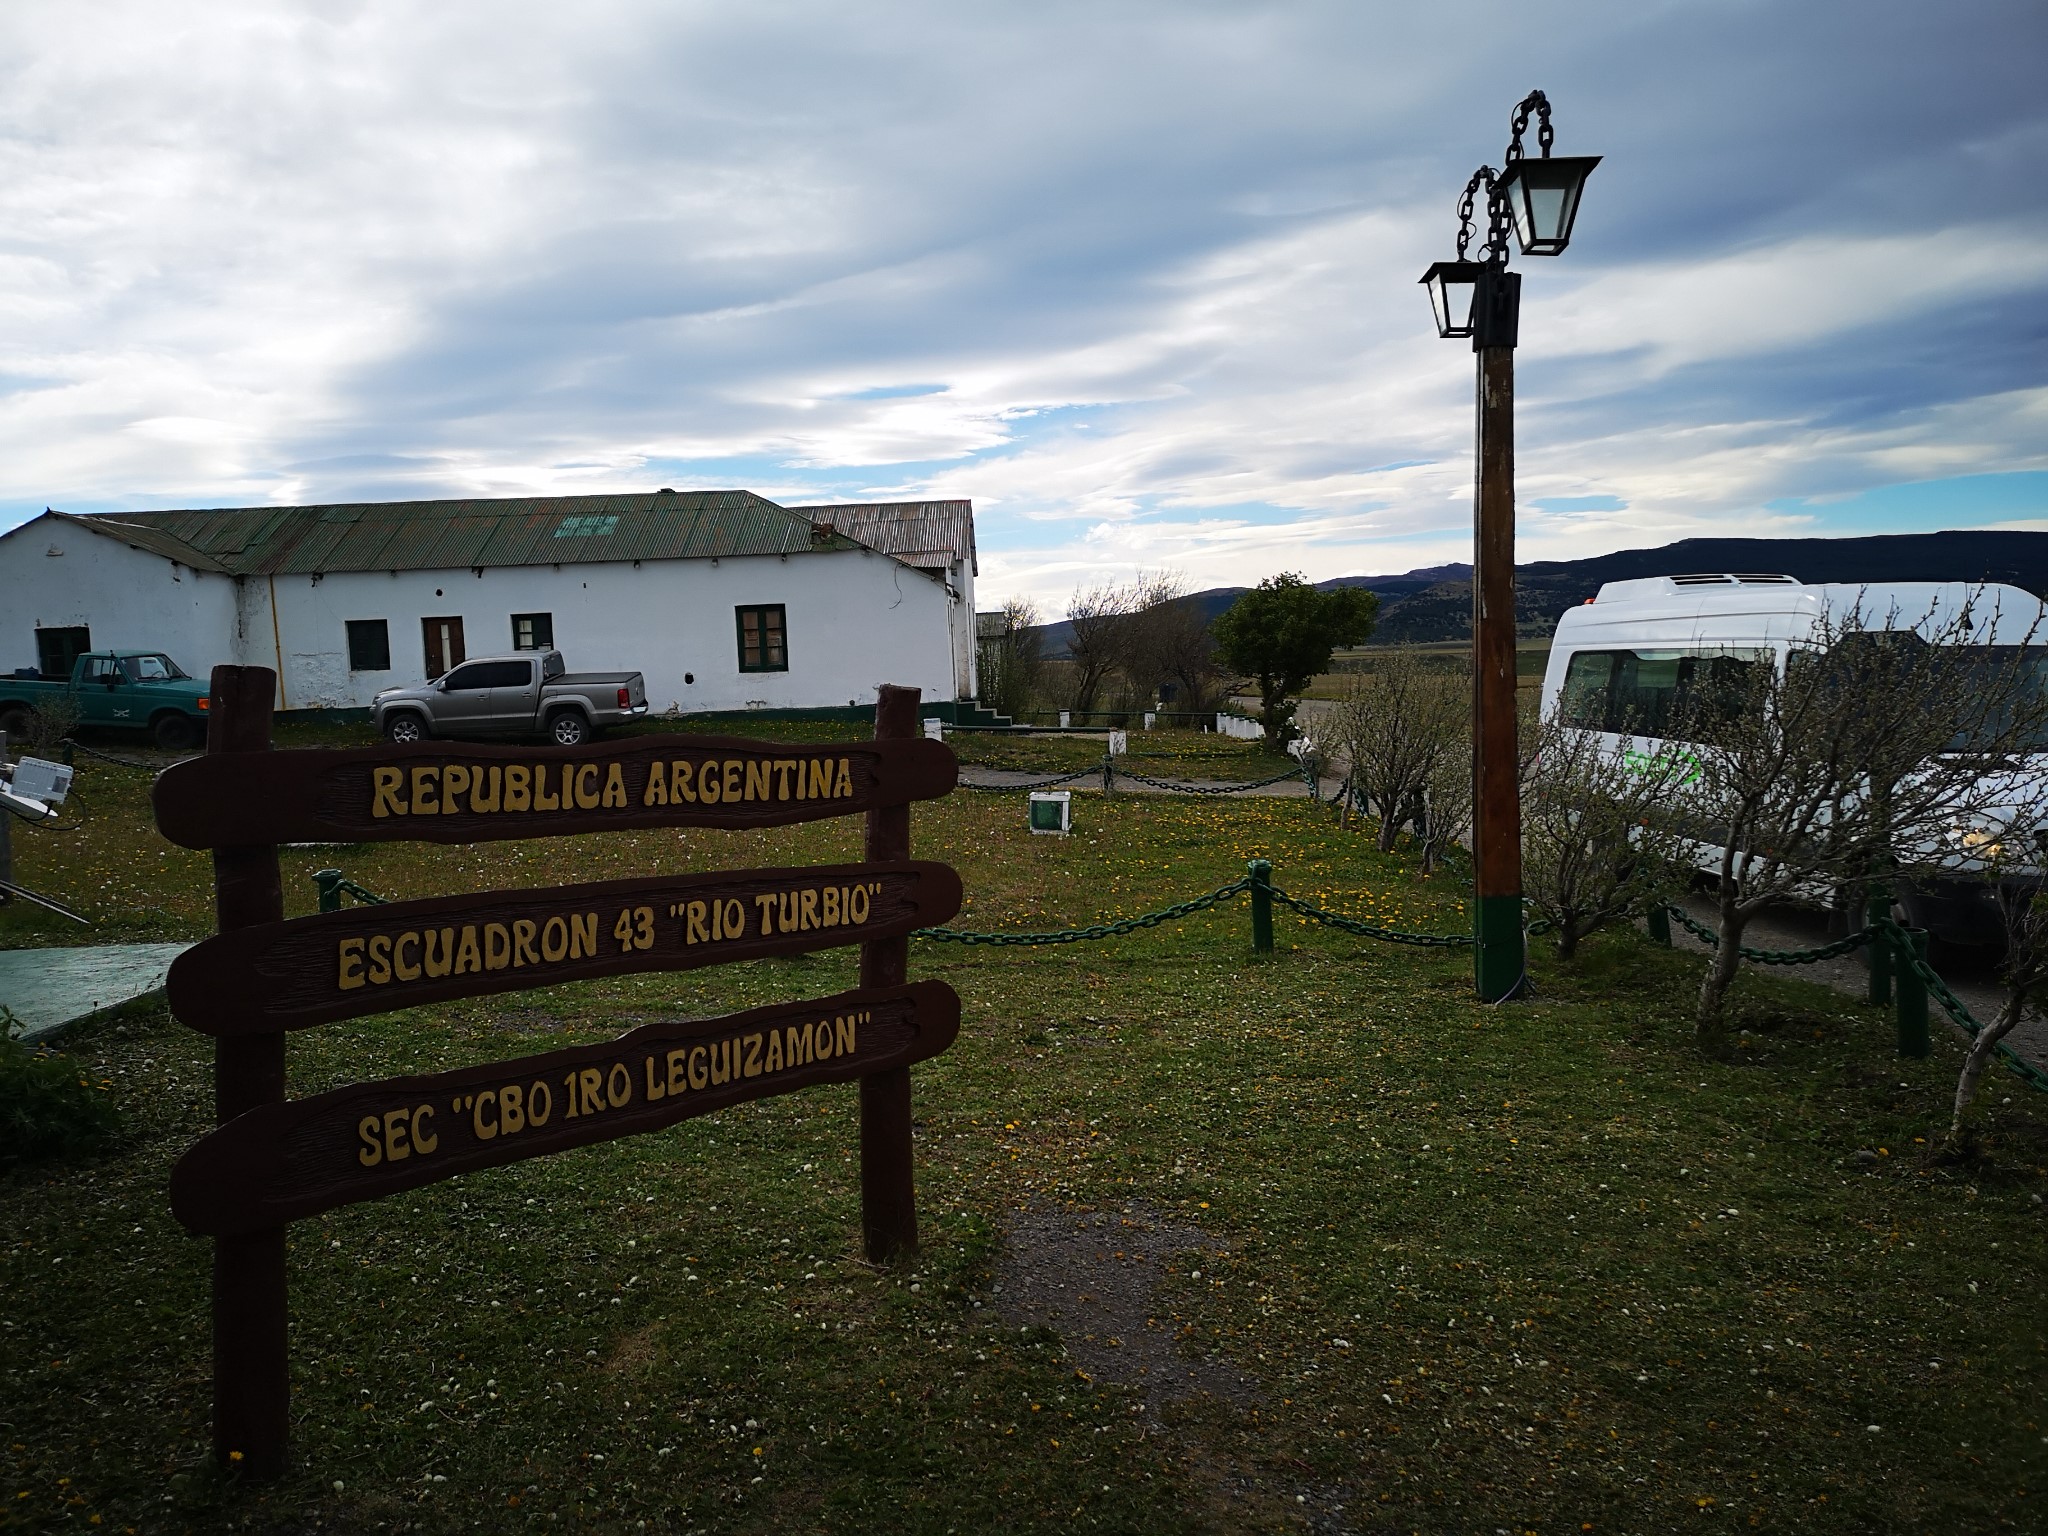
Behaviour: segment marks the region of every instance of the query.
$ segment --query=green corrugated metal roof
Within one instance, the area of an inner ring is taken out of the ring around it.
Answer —
[[[745,490],[727,491],[347,504],[274,508],[236,508],[97,514],[78,520],[177,560],[237,574],[301,574],[352,571],[447,569],[796,553],[861,547],[842,533],[819,541],[810,518]]]

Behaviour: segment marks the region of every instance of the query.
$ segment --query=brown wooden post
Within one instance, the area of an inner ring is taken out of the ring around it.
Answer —
[[[910,1069],[905,1065],[866,1076],[860,1079],[862,1220],[865,1253],[871,1262],[884,1263],[915,1254],[918,1245],[913,1171]],[[910,853],[910,816],[908,804],[874,809],[867,812],[866,857],[870,861],[906,859]],[[862,945],[859,985],[870,988],[899,985],[907,979],[908,937],[896,937]],[[878,693],[875,735],[877,739],[916,737],[921,690],[883,684]]]
[[[1475,984],[1481,1000],[1492,1003],[1520,993],[1524,974],[1517,711],[1514,525],[1514,352],[1511,320],[1503,344],[1476,346],[1478,435],[1473,598],[1475,945]]]
[[[285,1472],[289,1407],[285,1230],[281,1227],[244,1236],[216,1238],[213,1279],[214,1443],[216,1462],[251,1477],[274,1478]],[[207,753],[214,754],[269,751],[277,676],[270,668],[224,665],[212,669]],[[259,1105],[285,1099],[285,1040],[282,1031],[217,1039],[215,1068],[216,1120],[222,1124]],[[284,917],[278,854],[275,845],[220,847],[214,853],[217,930],[223,933]]]

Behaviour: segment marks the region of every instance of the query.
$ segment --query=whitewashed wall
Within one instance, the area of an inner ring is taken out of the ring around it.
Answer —
[[[286,708],[363,706],[379,688],[424,677],[423,617],[460,615],[470,657],[510,652],[512,613],[550,612],[555,643],[575,671],[641,670],[651,710],[701,711],[870,704],[881,682],[919,686],[928,702],[956,698],[950,600],[943,584],[886,556],[860,550],[702,560],[527,567],[444,572],[350,573],[276,578]],[[734,607],[781,602],[787,611],[790,669],[782,673],[740,673]],[[389,625],[392,671],[352,674],[347,667],[346,620],[382,618]],[[249,630],[268,644],[266,596],[251,577]],[[252,642],[247,660],[276,664]]]
[[[424,572],[232,577],[202,573],[47,516],[0,538],[0,671],[35,664],[37,627],[86,624],[95,646],[161,648],[197,677],[223,661],[277,667],[282,709],[364,707],[379,688],[424,677],[423,617],[460,615],[468,655],[504,654],[512,649],[511,614],[552,613],[555,643],[576,671],[641,670],[653,712],[868,705],[881,682],[919,686],[931,703],[962,698],[957,612],[972,613],[967,595],[949,596],[944,583],[878,553],[847,551],[697,560]],[[739,672],[734,608],[780,602],[787,611],[790,669],[779,674]],[[393,668],[379,673],[349,671],[345,624],[352,619],[386,620]]]
[[[214,665],[238,660],[235,581],[226,575],[199,572],[46,514],[0,537],[0,672],[37,665],[36,629],[88,625],[94,648],[145,648],[162,650],[195,677],[205,677]]]

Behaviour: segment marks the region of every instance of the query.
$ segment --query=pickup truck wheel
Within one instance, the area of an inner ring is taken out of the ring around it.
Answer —
[[[166,714],[157,718],[152,725],[154,740],[159,748],[170,751],[184,751],[195,745],[199,737],[196,723],[186,716],[178,714]]]
[[[389,741],[399,744],[414,744],[426,739],[427,733],[424,721],[418,714],[407,711],[394,713],[387,717],[384,726],[384,735]]]
[[[26,710],[18,706],[12,706],[0,712],[0,734],[5,734],[17,747],[23,743],[29,731],[29,716]]]
[[[551,715],[546,722],[546,734],[555,745],[574,746],[584,744],[590,737],[589,726],[581,714],[573,710],[562,710]]]

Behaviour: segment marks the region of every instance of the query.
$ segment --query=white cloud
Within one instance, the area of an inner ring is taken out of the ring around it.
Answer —
[[[1713,532],[1816,532],[1826,514],[1769,503],[2043,463],[2048,388],[2037,343],[2048,284],[2038,200],[2014,199],[2048,142],[2027,5],[1991,0],[1974,30],[1904,1],[1780,10],[1765,45],[1742,9],[1472,5],[1420,14],[1344,4],[941,6],[412,5],[370,0],[344,7],[21,4],[0,15],[0,525],[36,509],[741,483],[791,502],[906,493],[972,496],[980,509],[985,594],[1059,598],[1082,577],[1172,563],[1206,586],[1294,567],[1315,577],[1468,558],[1471,356],[1434,338],[1414,277],[1449,245],[1455,192],[1474,163],[1498,159],[1507,105],[1533,82],[1557,100],[1560,152],[1605,151],[1572,253],[1527,266],[1518,453],[1521,499],[1612,496],[1624,510],[1524,511],[1522,553],[1540,559]],[[1721,114],[1706,126],[1670,104],[1710,99]]]

